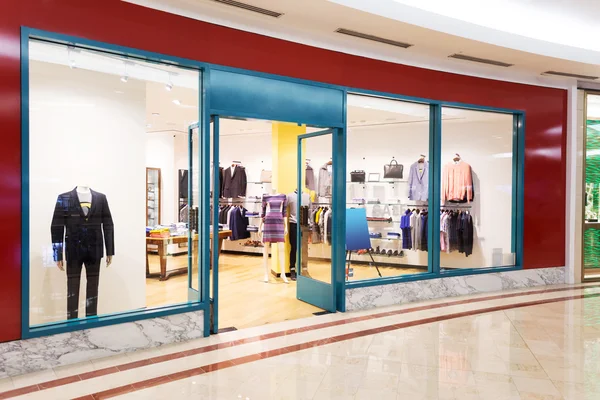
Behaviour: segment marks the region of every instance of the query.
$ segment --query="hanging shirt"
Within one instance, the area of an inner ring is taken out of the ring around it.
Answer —
[[[447,201],[456,202],[471,202],[473,199],[473,183],[471,167],[469,164],[463,161],[449,163],[444,166],[442,177],[442,204]]]
[[[91,191],[83,192],[81,192],[77,191],[77,194],[83,214],[87,217],[91,208],[92,198],[92,196]]]

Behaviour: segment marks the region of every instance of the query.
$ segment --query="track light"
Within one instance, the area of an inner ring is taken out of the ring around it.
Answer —
[[[165,88],[167,91],[171,91],[173,89],[173,85],[171,79],[171,75],[172,74],[168,73],[168,81],[166,85],[165,84]]]
[[[71,46],[69,46],[67,47],[68,57],[68,64],[71,69],[75,68],[76,66],[76,62],[74,57],[74,53],[77,53],[78,51],[75,47]]]
[[[120,79],[123,83],[127,83],[129,78],[128,71],[128,63],[126,62],[124,62],[124,73],[121,77]]]

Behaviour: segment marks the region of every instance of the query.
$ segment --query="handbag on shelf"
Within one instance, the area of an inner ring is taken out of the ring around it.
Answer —
[[[403,177],[403,165],[398,163],[395,159],[392,159],[389,164],[385,164],[384,167],[384,178],[389,179],[402,179]]]
[[[260,176],[260,182],[265,183],[271,183],[272,181],[272,171],[268,170],[262,170]]]
[[[351,181],[351,182],[364,183],[366,179],[366,174],[364,170],[355,170],[350,173]]]

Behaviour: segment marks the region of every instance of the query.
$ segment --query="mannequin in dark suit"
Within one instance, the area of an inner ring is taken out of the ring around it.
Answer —
[[[105,195],[83,187],[79,187],[58,196],[51,224],[51,234],[53,246],[54,259],[59,269],[64,270],[63,251],[66,259],[67,279],[67,303],[68,319],[78,318],[79,293],[82,268],[85,264],[87,284],[86,293],[86,316],[93,316],[97,314],[98,291],[100,264],[104,254],[104,247],[106,247],[107,267],[110,265],[114,251],[114,227],[108,203]],[[85,195],[92,201],[81,201]]]

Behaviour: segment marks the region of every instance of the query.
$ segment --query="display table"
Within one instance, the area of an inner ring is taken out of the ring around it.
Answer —
[[[167,272],[167,246],[170,244],[179,244],[188,242],[188,236],[173,236],[166,238],[146,237],[146,245],[156,245],[158,248],[158,254],[160,261],[160,273],[150,273],[149,268],[148,249],[146,256],[146,277],[154,277],[158,276],[160,281],[164,281],[174,275],[183,274],[188,272],[188,267],[179,268]],[[219,231],[218,242],[218,254],[221,255],[223,240],[231,236],[232,232],[231,230],[224,230]],[[192,238],[193,254],[197,254],[198,242],[198,235],[194,234]],[[212,264],[212,247],[210,259]],[[212,239],[213,235],[211,232],[210,239]],[[194,261],[197,257],[193,257]]]

